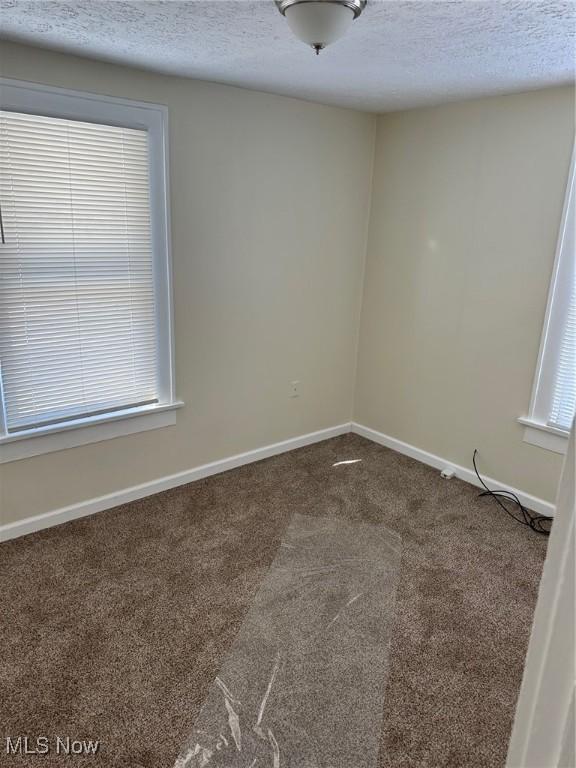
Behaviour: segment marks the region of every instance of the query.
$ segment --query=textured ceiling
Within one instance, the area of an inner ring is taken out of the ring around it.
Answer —
[[[556,0],[427,0],[371,0],[346,37],[316,56],[293,36],[271,0],[75,0],[0,0],[0,31],[4,38],[167,73],[226,83],[332,104],[381,112],[490,94],[535,88],[574,80],[575,2]]]

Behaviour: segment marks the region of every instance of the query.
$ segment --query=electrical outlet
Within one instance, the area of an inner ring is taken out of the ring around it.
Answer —
[[[298,398],[300,395],[300,381],[292,381],[290,384],[290,392],[289,397],[292,398]]]

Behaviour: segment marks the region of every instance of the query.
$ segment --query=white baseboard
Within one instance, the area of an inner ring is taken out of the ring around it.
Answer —
[[[451,466],[458,478],[479,487],[480,483],[473,471],[355,422],[343,424],[293,438],[164,477],[155,480],[19,521],[0,526],[0,541],[5,541],[72,520],[86,516],[213,475],[217,474],[285,452],[351,432],[355,433],[375,442],[440,470]],[[488,477],[484,479],[490,487],[512,491],[529,508],[541,514],[553,516],[555,508],[553,504]]]
[[[478,487],[482,487],[473,470],[457,465],[452,462],[365,426],[352,422],[351,431],[368,439],[419,461],[440,470],[449,467],[453,469],[458,478]],[[489,487],[513,492],[526,507],[540,514],[554,517],[555,507],[552,503],[526,493],[492,478],[484,477],[485,481]]]
[[[115,492],[12,523],[0,526],[0,541],[5,541],[75,519],[86,516],[157,493],[279,454],[350,432],[351,426],[349,422],[340,425],[303,435],[187,470]]]

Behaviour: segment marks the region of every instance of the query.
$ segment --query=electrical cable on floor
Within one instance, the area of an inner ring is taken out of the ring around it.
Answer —
[[[550,534],[550,530],[552,522],[552,518],[548,516],[538,514],[528,509],[522,504],[517,495],[510,491],[506,490],[491,490],[486,484],[482,478],[477,468],[476,461],[477,449],[475,449],[473,455],[473,464],[474,470],[478,479],[485,490],[479,494],[479,497],[491,496],[503,510],[517,522],[530,528],[535,532],[547,536]],[[512,512],[501,500],[501,498],[515,503],[522,516],[521,518]]]

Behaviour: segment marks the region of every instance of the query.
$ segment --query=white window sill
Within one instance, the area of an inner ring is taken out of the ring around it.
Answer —
[[[565,454],[568,442],[569,432],[552,427],[527,417],[519,417],[518,422],[524,425],[524,434],[523,438],[524,442],[561,454]]]
[[[117,411],[112,414],[102,414],[54,425],[32,429],[0,437],[0,464],[52,452],[103,441],[117,437],[168,426],[176,424],[176,410],[184,405],[180,400],[165,404],[155,404]]]

